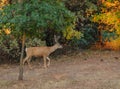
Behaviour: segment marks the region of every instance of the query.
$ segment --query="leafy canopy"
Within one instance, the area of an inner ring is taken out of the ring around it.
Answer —
[[[11,32],[17,34],[17,36],[20,35],[25,32],[26,34],[31,36],[36,35],[40,35],[40,33],[43,34],[44,30],[47,29],[51,29],[55,31],[59,31],[63,30],[73,23],[75,21],[75,17],[73,13],[72,13],[68,10],[67,10],[62,2],[55,0],[26,0],[20,3],[17,3],[9,5],[6,6],[1,9],[3,10],[0,10],[0,28],[3,29],[9,28]]]
[[[103,36],[105,39],[109,39],[107,38],[112,39],[113,39],[117,37],[118,36],[119,38],[120,34],[120,1],[118,0],[106,0],[108,1],[104,1],[102,4],[100,8],[101,12],[100,12],[95,15],[94,15],[92,20],[95,22],[99,23],[100,26],[98,27],[102,30],[106,30],[104,31],[103,32]]]

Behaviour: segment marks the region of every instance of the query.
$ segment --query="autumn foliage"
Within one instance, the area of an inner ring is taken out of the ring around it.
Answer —
[[[102,35],[105,46],[106,44],[105,48],[113,49],[115,50],[119,50],[120,48],[120,42],[119,44],[120,40],[119,38],[120,32],[120,1],[118,0],[102,0],[100,7],[100,12],[94,15],[92,21],[98,23],[99,25],[98,29],[101,30]]]

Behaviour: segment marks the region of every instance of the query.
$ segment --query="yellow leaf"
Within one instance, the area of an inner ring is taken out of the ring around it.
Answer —
[[[8,36],[11,32],[11,30],[9,29],[4,29],[4,31]]]

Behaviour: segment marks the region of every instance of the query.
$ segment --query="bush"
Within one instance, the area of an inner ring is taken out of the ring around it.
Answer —
[[[0,51],[1,49],[0,54],[1,54],[0,59],[5,60],[9,62],[18,62],[20,57],[21,51],[21,41],[19,40],[18,42],[18,38],[14,38],[14,36],[12,35],[1,34],[0,43],[1,47],[0,45]],[[40,40],[39,38],[30,38],[32,39],[27,39],[26,42],[26,47],[36,46],[40,46],[45,45],[45,42]]]

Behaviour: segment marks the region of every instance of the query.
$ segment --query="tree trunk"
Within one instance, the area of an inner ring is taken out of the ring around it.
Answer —
[[[23,80],[23,59],[24,51],[25,39],[25,34],[24,32],[22,39],[22,47],[20,60],[19,73],[18,81],[19,80]]]
[[[100,45],[102,45],[102,32],[100,28],[99,30],[99,34],[98,38],[99,38]]]

